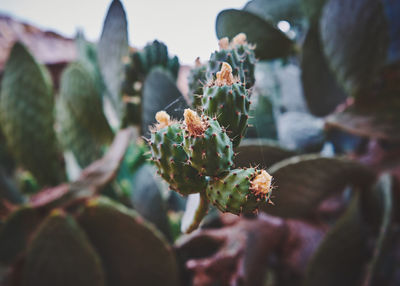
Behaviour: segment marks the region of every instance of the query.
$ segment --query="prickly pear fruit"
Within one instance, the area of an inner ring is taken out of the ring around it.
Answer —
[[[210,85],[204,88],[204,94],[202,97],[202,105],[204,114],[211,116],[215,116],[221,126],[225,127],[230,138],[233,139],[233,146],[234,148],[238,146],[246,130],[250,105],[249,96],[248,92],[243,84],[236,82],[233,76],[231,67],[227,62],[222,64],[221,71],[217,73],[217,79]]]
[[[247,43],[246,34],[240,33],[229,42],[228,38],[222,38],[219,42],[220,50],[215,52],[211,55],[208,63],[206,75],[209,80],[215,79],[216,74],[221,68],[222,62],[227,62],[233,67],[233,75],[239,77],[241,82],[244,82],[247,88],[253,87],[255,80],[254,72],[255,68],[256,60],[254,52],[254,46]]]
[[[206,194],[210,202],[216,206],[221,212],[230,212],[237,215],[244,213],[251,213],[257,211],[259,206],[268,202],[270,202],[272,177],[264,170],[258,170],[254,168],[249,168],[245,169],[235,169],[230,171],[229,174],[221,178],[216,178],[210,182],[206,190]]]
[[[19,163],[32,173],[41,185],[55,185],[65,180],[65,171],[62,159],[62,155],[59,151],[54,128],[54,118],[53,114],[54,104],[54,99],[50,80],[50,76],[43,66],[39,65],[33,57],[23,45],[17,42],[12,49],[7,63],[5,68],[1,86],[0,105],[0,115],[1,125],[8,145],[17,162]]]
[[[160,175],[170,184],[170,188],[178,192],[183,195],[186,195],[199,192],[205,189],[206,183],[204,176],[200,176],[199,172],[188,164],[189,158],[183,148],[183,125],[170,119],[169,115],[166,112],[162,111],[156,114],[156,120],[159,122],[155,126],[151,135],[150,146],[152,154],[152,159],[158,168]]]
[[[187,108],[184,113],[185,125],[184,148],[188,155],[190,164],[195,168],[203,175],[211,176],[212,177],[220,175],[228,171],[233,165],[234,154],[231,140],[215,118],[204,117],[200,118],[197,113]]]
[[[188,82],[189,90],[188,92],[189,96],[192,100],[192,105],[195,110],[199,108],[201,105],[201,97],[200,97],[203,93],[203,87],[205,84],[207,80],[205,74],[206,76],[206,70],[207,66],[206,65],[202,65],[199,58],[197,58],[195,62],[195,67],[190,70],[188,77]]]

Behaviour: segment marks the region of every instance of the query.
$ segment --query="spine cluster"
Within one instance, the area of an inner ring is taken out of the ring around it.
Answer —
[[[223,212],[230,212],[234,214],[252,213],[257,211],[260,205],[270,202],[272,177],[264,170],[260,170],[256,168],[234,169],[234,163],[235,149],[239,144],[246,130],[250,105],[250,88],[254,82],[254,54],[251,47],[247,44],[245,35],[239,34],[230,43],[226,38],[220,41],[221,51],[227,54],[223,61],[218,62],[218,70],[214,73],[209,68],[208,83],[202,86],[202,93],[198,98],[196,111],[189,109],[184,110],[184,121],[172,121],[166,112],[160,111],[156,116],[157,124],[151,129],[152,133],[149,142],[152,154],[152,159],[158,168],[160,174],[170,185],[171,189],[176,191],[183,195],[195,193],[200,193],[202,199],[212,204]],[[238,61],[226,60],[233,56],[237,57]],[[246,56],[241,56],[237,53],[243,49]],[[213,53],[208,67],[213,64]]]

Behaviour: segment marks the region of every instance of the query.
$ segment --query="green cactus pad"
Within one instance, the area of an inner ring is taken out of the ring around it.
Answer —
[[[202,99],[203,112],[207,115],[216,117],[221,126],[225,127],[230,138],[233,139],[233,146],[234,148],[238,146],[246,130],[250,105],[248,92],[242,84],[234,83],[236,84],[229,85],[217,86],[217,85],[206,87]]]
[[[234,154],[231,140],[222,128],[216,119],[207,118],[203,118],[207,127],[202,134],[195,135],[191,135],[188,130],[188,126],[186,126],[184,141],[184,148],[189,157],[190,164],[203,175],[211,176],[212,177],[217,176],[226,172],[233,166],[233,162]]]
[[[230,171],[229,174],[221,178],[217,178],[210,182],[206,190],[206,194],[210,202],[216,206],[221,212],[229,212],[238,215],[244,213],[252,213],[258,210],[259,207],[266,204],[270,194],[269,192],[268,196],[257,196],[251,189],[251,180],[262,171],[258,171],[254,168],[249,168],[247,169],[235,169]]]
[[[22,272],[22,286],[39,285],[44,286],[49,285],[53,286],[72,285],[81,286],[91,285],[100,286],[105,285],[105,279],[100,259],[88,240],[85,234],[73,219],[73,218],[55,210],[51,215],[47,217],[39,227],[28,247]]]
[[[19,163],[32,173],[41,185],[56,185],[65,179],[65,171],[58,148],[55,131],[53,130],[54,122],[53,112],[54,106],[54,100],[50,83],[50,77],[45,68],[39,65],[25,47],[21,44],[17,42],[11,50],[10,56],[5,68],[1,86],[0,105],[0,116],[1,124],[7,143],[17,162]]]
[[[198,96],[203,94],[203,86],[207,83],[206,74],[207,65],[202,65],[198,59],[196,59],[196,66],[191,69],[188,76],[188,83],[189,89],[188,93],[190,97],[192,100],[192,105],[194,109],[198,109],[201,105],[201,97]]]
[[[88,130],[83,126],[80,123],[74,115],[70,111],[63,98],[59,98],[56,106],[57,110],[58,134],[59,140],[62,144],[65,150],[68,150],[72,152],[76,160],[81,168],[84,168],[94,161],[100,158],[103,154],[101,144],[93,138]]]
[[[152,155],[152,159],[155,163],[161,176],[170,184],[170,188],[178,192],[183,195],[186,195],[199,192],[205,189],[206,181],[204,177],[200,176],[199,172],[188,164],[189,158],[183,148],[183,124],[175,123],[152,133],[150,144]]]
[[[37,210],[29,207],[22,207],[12,213],[6,220],[3,225],[1,229],[0,236],[0,262],[6,264],[14,262],[20,253],[24,252],[29,239],[31,235],[41,221],[41,217]]]
[[[78,218],[79,222],[86,232],[102,259],[107,278],[107,284],[123,286],[128,285],[159,285],[172,286],[179,285],[178,280],[178,272],[177,263],[171,248],[167,244],[162,236],[157,230],[150,226],[139,216],[133,210],[129,210],[120,204],[114,203],[108,199],[104,198],[97,198],[88,202],[85,208]]]
[[[253,86],[255,82],[255,75],[254,75],[256,60],[253,47],[245,42],[240,44],[232,44],[228,47],[223,47],[222,49],[211,54],[207,67],[206,77],[210,80],[215,79],[216,74],[221,68],[223,62],[229,63],[232,67],[233,71],[233,75],[239,78],[241,82],[245,83],[247,89]]]
[[[110,143],[113,137],[113,133],[104,114],[101,94],[98,91],[94,81],[95,75],[90,74],[83,63],[76,62],[71,64],[66,68],[61,77],[60,96],[62,97],[75,121],[89,132],[94,139],[102,143]]]

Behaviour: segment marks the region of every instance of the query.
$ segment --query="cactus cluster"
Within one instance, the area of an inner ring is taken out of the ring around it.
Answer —
[[[261,205],[271,202],[271,184],[272,178],[266,171],[255,168],[241,169],[234,169],[235,148],[239,145],[247,126],[248,116],[250,105],[250,94],[245,82],[246,78],[241,78],[240,73],[244,74],[243,65],[239,66],[235,75],[234,71],[229,63],[222,62],[219,70],[207,84],[201,88],[203,94],[199,96],[197,112],[187,108],[184,112],[184,122],[173,121],[165,111],[160,111],[156,116],[157,124],[151,129],[152,135],[149,141],[152,154],[152,159],[158,168],[160,174],[170,185],[171,189],[183,194],[200,193],[202,201],[201,208],[210,202],[223,212],[229,212],[237,214],[256,212]],[[237,37],[232,43],[237,43]]]

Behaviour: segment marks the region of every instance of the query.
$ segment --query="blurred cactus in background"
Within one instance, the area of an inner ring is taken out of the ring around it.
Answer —
[[[52,79],[47,69],[24,40],[14,42],[3,71],[0,96],[0,285],[193,285],[200,286],[223,285],[275,286],[298,285],[399,285],[399,220],[400,138],[399,3],[395,1],[361,0],[251,0],[241,9],[222,10],[215,20],[219,48],[203,63],[198,57],[193,67],[182,67],[177,56],[170,54],[165,43],[155,40],[140,48],[128,46],[128,23],[122,2],[113,0],[110,4],[98,43],[90,43],[79,31],[75,40],[76,58]]]

